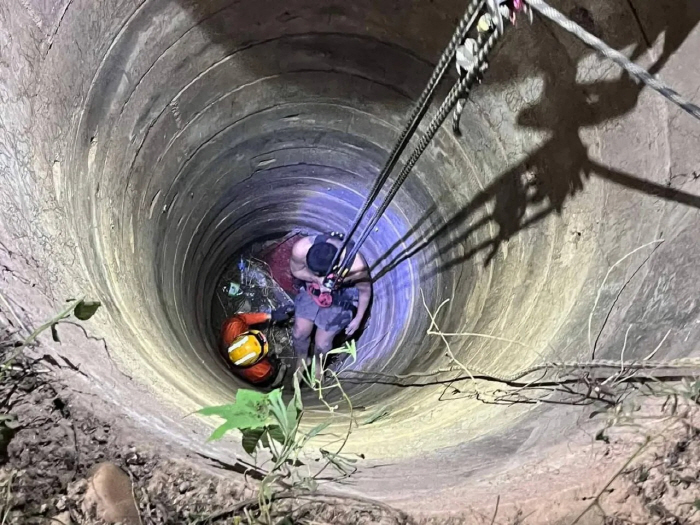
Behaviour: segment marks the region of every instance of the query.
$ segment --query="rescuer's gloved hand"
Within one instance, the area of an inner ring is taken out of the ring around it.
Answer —
[[[282,322],[288,320],[291,316],[294,310],[292,306],[283,306],[276,309],[271,312],[271,321],[276,323],[277,322]]]

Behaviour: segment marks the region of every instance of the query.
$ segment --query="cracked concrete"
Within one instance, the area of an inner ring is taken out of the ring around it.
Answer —
[[[66,298],[83,292],[106,305],[85,332],[70,326],[60,349],[88,377],[81,379],[115,411],[162,434],[162,438],[229,462],[240,450],[234,442],[206,449],[206,423],[182,416],[201,406],[229,401],[238,384],[216,357],[209,320],[213,286],[227,258],[246,242],[293,228],[344,229],[370,185],[465,5],[455,0],[398,4],[389,0],[323,3],[305,0],[259,2],[222,0],[77,0],[55,3],[38,0],[9,0],[0,5],[0,225],[3,289],[28,324],[36,324]],[[444,331],[481,333],[518,341],[521,345],[477,337],[453,337],[453,351],[466,364],[504,374],[544,359],[590,358],[588,323],[591,312],[598,357],[616,359],[627,333],[630,357],[645,357],[670,330],[657,358],[688,356],[700,341],[696,241],[700,201],[698,124],[652,92],[642,89],[564,32],[538,21],[508,32],[462,119],[462,138],[442,129],[367,244],[365,252],[378,278],[371,322],[360,347],[358,368],[397,374],[447,365],[439,340],[424,335],[429,323],[419,295],[423,289],[430,309],[451,298],[437,322]],[[439,401],[443,386],[406,389],[362,383],[351,388],[356,404],[370,410],[387,404],[391,417],[353,433],[350,448],[369,457],[369,467],[359,473],[354,490],[415,509],[439,493],[457,509],[478,503],[495,482],[516,501],[533,497],[518,480],[536,464],[553,493],[577,480],[577,465],[552,458],[569,443],[580,443],[578,410],[491,406],[473,400]],[[552,3],[584,20],[603,39],[653,70],[684,94],[699,93],[700,73],[694,66],[700,39],[700,9],[692,2],[560,1]],[[662,238],[657,251],[640,250],[605,276],[614,264],[636,248]]]

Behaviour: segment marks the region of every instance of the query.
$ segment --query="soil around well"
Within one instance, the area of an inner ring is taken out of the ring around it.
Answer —
[[[62,384],[59,366],[46,353],[40,359],[17,353],[21,330],[3,315],[0,320],[0,359],[3,363],[0,396],[2,412],[0,431],[0,522],[7,524],[71,523],[75,524],[134,523],[139,524],[246,523],[243,511],[247,502],[255,501],[257,485],[253,478],[224,468],[216,469],[188,451],[165,448],[155,438],[151,441],[136,438],[122,427],[118,417],[109,418],[92,412],[89,398]],[[675,430],[623,470],[600,499],[602,509],[593,509],[578,523],[685,525],[700,523],[700,429],[691,415],[682,419]],[[275,504],[284,524],[395,524],[402,523],[516,525],[544,523],[513,507],[506,508],[507,495],[500,495],[501,510],[492,514],[458,511],[455,516],[412,517],[381,503],[355,497],[334,497],[324,494],[307,493],[280,498]],[[121,494],[111,508],[105,494],[118,491],[110,482],[120,487]],[[564,502],[571,507],[573,516],[586,504],[585,500]],[[120,521],[114,521],[114,509],[126,509]],[[96,480],[105,478],[104,472],[110,472],[114,482]],[[627,458],[620,454],[620,464]],[[570,524],[571,520],[556,523]]]
[[[226,469],[214,470],[183,450],[164,453],[155,444],[132,440],[116,420],[107,420],[92,413],[88,405],[61,384],[49,361],[32,359],[20,353],[6,367],[0,391],[3,406],[2,463],[0,467],[0,521],[7,524],[34,524],[55,523],[92,524],[115,523],[114,519],[105,519],[105,493],[119,491],[108,484],[121,484],[118,474],[113,481],[99,481],[97,473],[109,465],[113,475],[121,473],[130,482],[131,500],[138,510],[138,519],[130,521],[127,512],[119,522],[157,525],[191,523],[234,523],[241,503],[256,500],[256,482],[250,477]],[[289,523],[336,523],[343,524],[384,523],[388,524],[413,522],[401,512],[369,501],[310,495],[280,500],[278,512],[291,516]],[[5,363],[14,353],[18,342],[17,329],[5,317],[1,335],[0,359]]]

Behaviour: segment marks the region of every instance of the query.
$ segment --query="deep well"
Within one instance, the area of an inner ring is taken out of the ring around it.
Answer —
[[[322,231],[347,228],[467,4],[463,1],[165,0],[5,0],[0,6],[1,202],[3,249],[21,253],[41,277],[40,289],[57,303],[82,292],[105,305],[87,330],[104,338],[114,361],[133,381],[109,365],[100,346],[73,350],[100,395],[122,413],[162,434],[161,439],[204,451],[207,423],[182,416],[201,406],[229,402],[238,385],[217,357],[209,320],[214,285],[229,257],[246,243],[299,228]],[[544,360],[589,359],[596,338],[596,358],[618,359],[626,335],[626,358],[643,358],[668,335],[655,357],[673,358],[697,352],[700,285],[697,275],[699,124],[650,90],[641,88],[567,34],[547,23],[519,21],[506,35],[465,112],[459,138],[443,127],[363,249],[377,277],[371,322],[359,345],[358,369],[398,374],[448,366],[443,341],[425,334],[430,322],[420,294],[432,312],[448,298],[436,321],[445,332],[472,332],[501,338],[450,336],[451,349],[464,364],[501,375]],[[576,479],[576,464],[554,453],[576,437],[582,412],[574,407],[492,405],[444,391],[445,384],[411,388],[357,381],[346,383],[355,403],[369,411],[387,405],[390,418],[354,430],[348,449],[367,455],[364,465],[352,490],[412,508],[448,495],[458,506],[499,491],[486,481],[508,479],[513,497],[533,468],[554,488]],[[618,49],[622,49],[684,93],[699,98],[700,5],[693,1],[555,1],[555,5]],[[207,453],[232,461],[240,448],[232,440]],[[39,309],[10,284],[6,292],[29,313]]]

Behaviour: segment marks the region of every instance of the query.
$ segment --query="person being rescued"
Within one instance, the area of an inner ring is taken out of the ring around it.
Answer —
[[[290,268],[292,275],[302,283],[295,300],[295,318],[293,330],[293,344],[297,360],[297,369],[302,367],[308,356],[312,333],[316,330],[314,339],[316,355],[324,355],[332,349],[335,337],[344,329],[346,337],[351,337],[361,326],[367,312],[372,296],[372,286],[367,263],[363,256],[358,254],[352,264],[348,275],[342,280],[338,289],[330,290],[324,287],[323,283],[329,269],[342,244],[343,234],[330,233],[321,235],[305,237],[296,242],[292,249]]]
[[[263,332],[249,327],[259,325],[270,321],[274,323],[288,320],[291,312],[286,307],[281,307],[269,313],[239,313],[229,318],[223,323],[221,331],[221,349],[227,356],[232,366],[234,373],[248,382],[258,387],[265,388],[279,382],[282,375],[281,365],[274,356],[269,354],[269,345]]]

